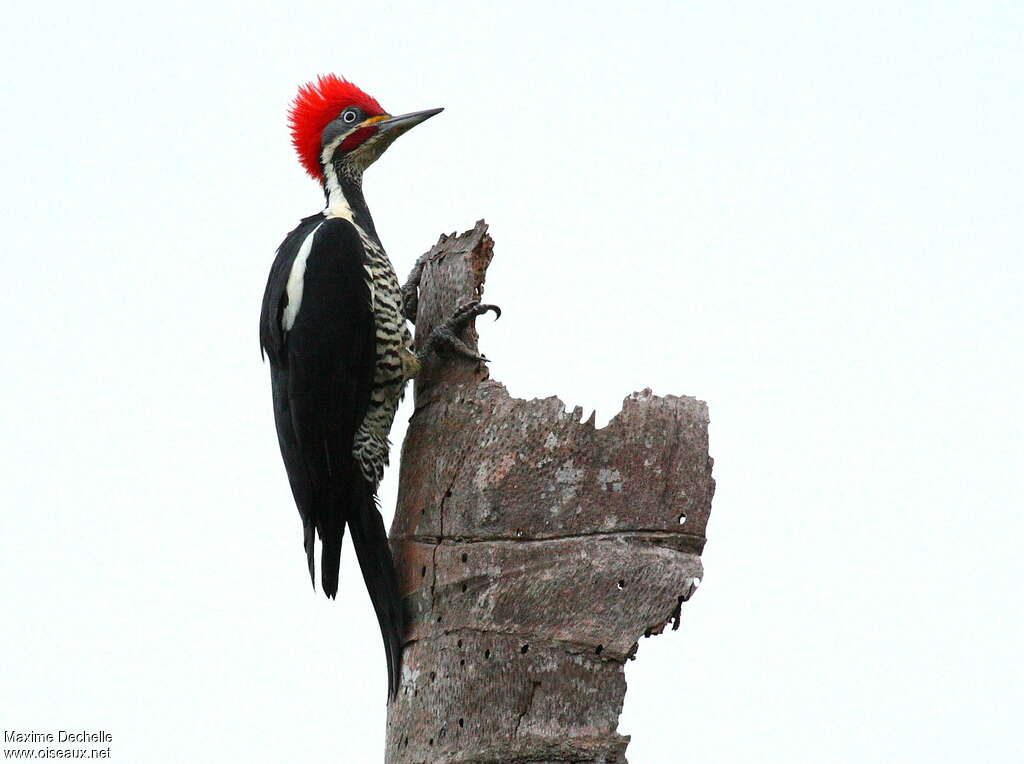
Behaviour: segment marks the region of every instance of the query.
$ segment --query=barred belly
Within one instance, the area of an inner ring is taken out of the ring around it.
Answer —
[[[412,339],[403,313],[400,286],[392,266],[381,246],[360,230],[367,258],[366,267],[373,303],[377,350],[375,371],[369,408],[356,434],[353,446],[353,454],[364,476],[375,488],[380,481],[389,456],[390,442],[388,438],[398,406],[404,391],[405,382],[414,374],[418,365],[411,350]]]

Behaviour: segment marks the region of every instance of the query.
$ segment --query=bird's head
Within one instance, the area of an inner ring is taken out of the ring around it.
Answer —
[[[301,86],[289,112],[292,140],[302,165],[310,176],[324,184],[330,176],[338,172],[353,178],[359,178],[364,170],[378,158],[394,140],[414,126],[443,110],[433,109],[396,116],[389,115],[377,101],[353,84],[332,73]]]

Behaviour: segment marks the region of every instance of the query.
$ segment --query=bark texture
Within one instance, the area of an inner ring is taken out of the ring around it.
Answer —
[[[403,447],[398,505],[391,533],[408,620],[401,687],[388,713],[387,763],[538,762],[624,762],[628,737],[616,732],[625,692],[624,662],[635,654],[638,640],[678,621],[681,604],[693,594],[702,577],[701,555],[714,487],[708,453],[706,404],[693,398],[635,393],[625,399],[622,411],[601,430],[578,408],[570,412],[558,398],[516,400],[477,363],[436,358],[427,363],[415,385],[416,406]],[[470,233],[443,237],[418,263],[417,346],[459,306],[479,297],[494,245],[482,220]],[[476,350],[477,332],[468,328],[465,339]]]

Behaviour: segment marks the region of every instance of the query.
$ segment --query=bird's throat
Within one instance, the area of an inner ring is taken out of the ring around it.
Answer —
[[[374,224],[363,194],[361,183],[361,176],[357,177],[338,164],[324,167],[324,190],[326,201],[325,216],[345,218],[355,224],[379,243]]]

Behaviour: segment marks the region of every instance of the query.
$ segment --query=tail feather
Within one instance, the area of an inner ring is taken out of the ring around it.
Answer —
[[[314,554],[315,528],[313,522],[304,523],[303,533],[304,531],[304,547],[307,558],[308,567],[311,583],[315,590],[315,573]]]
[[[342,485],[332,483],[326,493],[323,505],[324,509],[317,517],[316,529],[320,536],[322,546],[321,555],[321,584],[323,592],[329,598],[335,598],[338,590],[341,554],[345,527],[343,518],[345,501],[343,497],[346,491]],[[307,554],[312,554],[312,550],[307,550]]]
[[[366,480],[359,476],[354,481],[353,502],[349,509],[348,524],[364,579],[377,616],[384,642],[387,660],[389,700],[396,695],[400,676],[403,624],[403,616],[397,578],[384,524],[371,490]]]
[[[340,536],[326,538],[322,537],[321,570],[321,583],[324,594],[330,598],[335,598],[338,589],[342,540]]]

